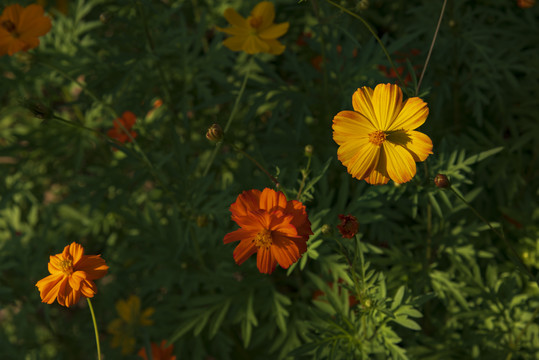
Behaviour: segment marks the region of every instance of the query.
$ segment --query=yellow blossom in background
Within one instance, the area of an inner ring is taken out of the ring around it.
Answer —
[[[226,19],[232,26],[225,28],[216,27],[219,31],[224,32],[232,36],[224,40],[223,44],[232,51],[244,51],[249,54],[266,53],[277,55],[282,54],[286,48],[276,39],[284,35],[288,30],[289,26],[288,22],[278,24],[274,24],[275,12],[273,3],[264,1],[257,4],[251,12],[250,16],[246,19],[231,8],[226,9],[224,15]]]
[[[12,55],[20,51],[26,51],[34,48],[38,46],[40,41],[39,37],[44,35],[49,32],[52,26],[51,19],[44,15],[44,10],[42,6],[35,4],[24,7],[18,4],[13,4],[4,9],[0,18],[0,56],[7,54]]]
[[[111,342],[112,348],[121,347],[124,355],[132,353],[134,351],[136,342],[136,336],[140,328],[144,326],[149,326],[153,324],[153,322],[150,318],[156,309],[150,307],[142,311],[141,310],[141,301],[139,297],[135,295],[131,295],[128,300],[120,300],[116,302],[116,307],[119,317],[108,324],[108,332],[114,336]]]
[[[354,111],[341,111],[333,118],[333,139],[339,145],[338,158],[348,170],[353,177],[375,185],[387,183],[390,179],[399,184],[410,181],[416,173],[416,162],[423,161],[432,153],[432,141],[427,135],[414,130],[425,122],[429,112],[427,104],[418,97],[413,97],[403,102],[401,89],[397,85],[389,84],[378,84],[374,90],[368,87],[359,88],[353,95],[352,100]]]

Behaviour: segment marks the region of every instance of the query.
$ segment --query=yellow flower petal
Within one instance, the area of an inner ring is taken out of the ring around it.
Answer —
[[[252,17],[260,18],[262,21],[258,28],[260,30],[264,29],[268,27],[273,23],[275,16],[275,12],[273,3],[267,1],[263,1],[258,3],[252,11],[251,14]]]
[[[416,172],[416,164],[410,152],[405,148],[399,145],[394,144],[386,140],[383,145],[387,158],[387,172],[390,178],[395,182],[401,184],[410,181]]]
[[[264,40],[265,43],[269,45],[270,48],[269,53],[273,55],[279,55],[283,53],[286,47],[279,42],[279,41],[274,39],[270,39],[268,40]]]
[[[351,111],[341,111],[333,118],[333,138],[336,143],[340,145],[345,142],[363,138],[368,138],[368,134],[376,130],[370,121],[365,117],[359,113]]]
[[[399,113],[402,107],[402,92],[398,86],[393,84],[378,84],[374,90],[372,97],[372,101],[374,112],[379,124],[379,130],[388,130],[390,126]]]
[[[273,24],[258,33],[259,37],[263,39],[277,39],[277,38],[282,36],[283,35],[288,31],[289,27],[289,22],[284,22],[286,23],[274,24]]]
[[[412,130],[416,129],[424,123],[429,113],[429,110],[426,103],[418,97],[410,98],[404,103],[400,112],[389,127],[388,130],[395,130],[399,129]]]
[[[375,167],[371,172],[368,177],[365,178],[366,182],[372,185],[380,185],[387,184],[390,178],[387,172],[387,168],[388,164],[386,152],[384,145],[380,146],[380,151],[379,155],[378,162]]]
[[[256,36],[248,36],[247,39],[243,45],[243,50],[249,54],[256,54],[262,52],[268,52],[270,48],[268,44]]]
[[[375,169],[379,161],[380,153],[380,147],[372,144],[366,140],[365,142],[357,151],[356,156],[355,156],[347,162],[347,169],[350,174],[355,178],[361,180],[369,176],[371,172]]]
[[[367,86],[362,88],[358,88],[352,97],[352,102],[354,110],[362,115],[370,121],[376,129],[381,129],[380,123],[377,120],[373,106],[372,98],[373,94],[373,90]]]
[[[409,133],[411,141],[406,144],[405,147],[411,154],[416,162],[423,161],[428,157],[428,155],[433,153],[432,151],[433,147],[432,140],[426,135],[420,132],[416,131],[410,131]]]
[[[247,33],[246,29],[241,28],[233,26],[231,27],[226,28],[216,27],[216,28],[218,31],[226,33],[230,35],[242,36],[246,36],[248,34]]]
[[[232,8],[227,8],[224,13],[224,16],[227,21],[232,25],[236,27],[241,28],[248,29],[248,26],[246,22],[246,19],[244,18]]]
[[[228,38],[223,41],[223,45],[229,49],[233,51],[239,51],[243,50],[244,45],[247,40],[248,36],[233,36]]]

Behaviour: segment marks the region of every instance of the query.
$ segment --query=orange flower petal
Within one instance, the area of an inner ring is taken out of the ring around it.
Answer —
[[[36,284],[36,286],[40,292],[40,296],[43,302],[50,304],[56,299],[60,286],[60,284],[65,275],[62,274],[57,274],[53,275],[50,275],[40,280]]]
[[[14,4],[5,8],[1,16],[2,20],[9,20],[15,24],[19,23],[20,16],[23,10],[22,6],[18,4]]]
[[[271,247],[271,251],[274,257],[281,267],[287,269],[291,265],[297,261],[298,261],[301,255],[297,246],[292,240],[286,237],[279,234],[273,234],[273,244]]]
[[[97,292],[97,287],[93,281],[88,280],[84,280],[81,282],[81,286],[80,288],[81,294],[88,298],[92,298]]]
[[[276,208],[280,208],[285,209],[287,205],[287,200],[285,195],[281,192],[275,192],[273,189],[265,188],[262,192],[260,196],[260,205],[259,203],[260,209],[270,211]]]
[[[44,11],[41,5],[33,4],[28,6],[22,11],[17,28],[22,37],[32,37],[36,38],[44,35],[48,33],[52,27],[51,18],[44,16]]]
[[[249,211],[255,211],[259,209],[259,203],[261,192],[260,190],[254,189],[255,190],[245,191],[239,195],[236,201],[230,207],[230,211],[233,215],[238,216],[247,216],[249,213]]]
[[[253,239],[243,239],[238,245],[235,249],[233,253],[233,255],[235,262],[239,265],[240,265],[244,262],[252,255],[257,252],[257,248],[252,240]]]
[[[77,263],[76,268],[77,271],[85,273],[85,278],[89,280],[96,280],[103,277],[107,274],[109,268],[106,264],[104,259],[102,259],[100,255],[89,255],[85,256]]]
[[[276,264],[276,261],[274,257],[270,248],[260,247],[257,254],[257,266],[260,272],[267,274],[271,274],[275,268]]]
[[[245,239],[253,240],[259,231],[260,230],[246,230],[242,228],[238,229],[225,235],[223,242],[226,244],[237,241],[247,240]]]

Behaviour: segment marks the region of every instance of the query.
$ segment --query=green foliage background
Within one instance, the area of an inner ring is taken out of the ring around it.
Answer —
[[[73,241],[83,244],[87,254],[101,254],[110,267],[108,276],[96,282],[99,290],[93,301],[100,329],[102,351],[106,359],[138,358],[111,347],[107,324],[118,316],[114,303],[136,293],[145,307],[155,307],[154,326],[137,329],[137,348],[166,339],[173,342],[178,359],[539,359],[539,290],[536,283],[517,267],[507,245],[451,192],[437,189],[431,181],[438,172],[449,175],[455,189],[505,236],[534,275],[539,271],[538,208],[539,8],[521,9],[512,0],[449,0],[420,94],[430,107],[430,116],[421,130],[433,139],[434,151],[412,181],[403,185],[372,186],[352,178],[336,158],[337,145],[332,140],[331,120],[338,111],[351,109],[351,94],[359,87],[391,82],[379,67],[389,65],[380,47],[362,23],[323,0],[276,1],[276,22],[290,21],[290,29],[281,41],[288,47],[282,56],[235,54],[222,45],[223,36],[214,26],[227,26],[222,14],[229,5],[246,17],[256,1],[78,0],[70,2],[67,16],[56,11],[52,0],[47,8],[54,24],[37,49],[0,58],[0,347],[3,359],[95,359],[95,340],[86,301],[70,309],[41,303],[35,283],[47,275],[47,260]],[[233,246],[221,243],[225,234],[235,229],[228,208],[242,190],[272,188],[272,182],[244,156],[233,150],[231,143],[254,157],[274,175],[292,198],[296,196],[305,173],[307,185],[302,195],[314,233],[301,260],[287,271],[278,267],[270,276],[258,273],[254,256],[239,268],[232,259]],[[343,1],[339,4],[367,19],[391,53],[411,78],[404,93],[413,96],[433,35],[443,1]],[[104,136],[50,119],[39,120],[26,108],[38,105],[71,122],[106,134],[116,116],[128,110],[136,114],[137,145],[118,146]],[[227,138],[206,176],[202,174],[215,147],[203,135],[212,123],[226,124],[246,72],[251,73]],[[354,214],[361,225],[356,239],[342,239],[337,230],[338,214]],[[309,168],[304,146],[315,147]],[[164,101],[163,107],[152,109],[156,98]],[[319,70],[312,62],[322,55]],[[318,289],[326,293],[314,301]],[[333,232],[321,232],[326,223]]]

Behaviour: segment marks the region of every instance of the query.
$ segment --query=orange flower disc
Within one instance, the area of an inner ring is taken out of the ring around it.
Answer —
[[[57,299],[59,304],[63,306],[69,307],[75,304],[79,301],[81,295],[88,298],[92,298],[97,292],[97,288],[93,280],[96,280],[106,275],[108,267],[100,255],[84,255],[84,248],[79,244],[74,242],[65,247],[62,253],[50,257],[50,261],[48,265],[48,269],[51,275],[48,276],[35,283],[39,290],[42,302],[51,304]]]
[[[224,244],[236,241],[240,241],[233,254],[235,262],[240,265],[257,252],[257,265],[260,272],[270,274],[275,268],[277,263],[285,269],[297,261],[307,249],[307,239],[313,234],[304,205],[300,202],[295,200],[287,201],[286,196],[281,192],[266,188],[262,192],[256,189],[243,192],[230,207],[232,218],[241,228],[227,234],[224,238]]]

